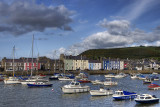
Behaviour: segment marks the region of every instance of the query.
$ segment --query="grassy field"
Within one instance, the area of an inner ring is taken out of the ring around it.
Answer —
[[[122,48],[106,49],[93,49],[85,51],[79,55],[85,56],[90,59],[94,59],[97,60],[95,59],[106,58],[114,58],[127,59],[125,58],[134,59],[150,58],[154,58],[160,60],[160,47],[146,47],[140,46],[142,47],[132,47]]]

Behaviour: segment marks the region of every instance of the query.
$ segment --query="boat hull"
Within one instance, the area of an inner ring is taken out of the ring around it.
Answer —
[[[8,80],[4,80],[4,84],[20,84],[22,82],[18,81],[14,81],[10,80],[12,81]]]
[[[114,96],[112,97],[116,100],[122,100],[133,99],[137,97],[137,95],[125,95],[121,96]]]
[[[113,93],[113,91],[106,91],[108,90],[103,91],[95,90],[91,90],[90,93],[92,96],[101,96],[112,95]]]
[[[159,102],[159,99],[151,99],[153,100],[149,99],[151,100],[134,100],[138,103],[142,103],[144,104],[151,103],[155,103]]]
[[[58,77],[50,77],[49,80],[58,80]]]
[[[30,87],[52,87],[52,84],[43,85],[31,84],[26,84]]]
[[[68,88],[62,87],[62,89],[63,93],[68,94],[78,93],[82,93],[90,91],[90,88],[89,87],[79,88]]]

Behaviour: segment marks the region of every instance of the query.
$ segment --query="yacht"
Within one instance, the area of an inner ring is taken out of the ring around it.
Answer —
[[[115,94],[113,94],[113,98],[116,100],[120,100],[133,99],[137,97],[137,94],[133,92],[124,91],[120,90],[116,91],[115,90]]]
[[[88,86],[81,86],[81,84],[80,83],[76,81],[72,81],[69,85],[64,85],[62,88],[63,93],[81,93],[90,91],[90,87]]]
[[[136,99],[135,97],[135,101],[138,103],[146,103],[144,104],[149,103],[154,103],[159,102],[159,97],[158,99],[155,95],[145,94],[141,94],[143,95],[138,95]]]

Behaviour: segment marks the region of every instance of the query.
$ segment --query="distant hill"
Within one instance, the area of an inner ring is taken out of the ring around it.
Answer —
[[[127,59],[127,58],[132,59],[150,58],[152,58],[160,60],[160,47],[153,47],[151,46],[147,47],[142,46],[138,47],[131,47],[121,48],[105,49],[93,49],[85,51],[79,55],[85,56],[90,59],[100,59],[100,57],[110,58],[114,58]]]

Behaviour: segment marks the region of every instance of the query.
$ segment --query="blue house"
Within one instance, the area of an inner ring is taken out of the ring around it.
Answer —
[[[101,62],[97,60],[89,60],[89,70],[97,70],[101,69]]]
[[[120,70],[120,60],[107,59],[103,59],[103,69],[106,70]]]

